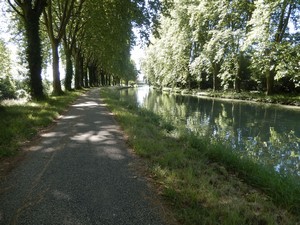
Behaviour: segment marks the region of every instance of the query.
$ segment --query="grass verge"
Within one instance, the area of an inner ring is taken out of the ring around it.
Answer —
[[[111,89],[103,88],[101,92],[101,96],[115,115],[128,137],[128,142],[138,155],[145,159],[150,175],[158,186],[160,192],[174,213],[178,221],[183,224],[294,224],[300,224],[300,218],[298,214],[300,210],[300,184],[298,178],[284,177],[270,169],[259,165],[247,159],[240,157],[221,143],[212,143],[206,139],[202,139],[187,133],[182,129],[173,127],[170,123],[149,111],[136,107],[136,104],[129,99],[121,102],[117,92]]]
[[[48,126],[52,123],[54,119],[58,117],[67,107],[72,102],[83,92],[81,91],[76,91],[72,92],[67,92],[61,96],[52,96],[43,101],[38,101],[28,102],[22,103],[14,100],[10,101],[5,101],[0,107],[0,154],[0,159],[16,155],[21,145],[25,143],[29,140],[33,138],[40,130]]]

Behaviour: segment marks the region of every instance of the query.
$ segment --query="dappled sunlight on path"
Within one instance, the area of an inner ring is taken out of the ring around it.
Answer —
[[[83,96],[71,106],[68,112],[57,121],[57,125],[47,132],[41,135],[41,140],[29,148],[29,154],[22,164],[9,176],[7,180],[0,183],[0,190],[5,190],[0,196],[0,224],[127,224],[164,224],[159,206],[148,201],[156,197],[145,198],[153,195],[142,178],[134,172],[133,168],[129,166],[133,162],[133,157],[128,151],[122,133],[111,115],[99,99],[99,90],[95,89]]]

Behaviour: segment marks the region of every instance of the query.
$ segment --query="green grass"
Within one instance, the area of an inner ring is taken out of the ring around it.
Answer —
[[[212,143],[207,139],[200,138],[185,132],[183,128],[176,128],[169,122],[147,110],[137,108],[132,100],[121,101],[117,92],[112,89],[102,88],[101,93],[102,97],[114,114],[128,136],[128,142],[133,148],[137,154],[144,158],[150,174],[157,186],[158,190],[172,210],[178,221],[183,224],[293,224],[297,224],[300,220],[298,213],[300,209],[300,187],[299,178],[284,177],[269,168],[261,166],[246,158],[242,158],[227,147],[219,143]]]
[[[0,158],[12,156],[16,155],[21,145],[36,136],[39,131],[44,128],[50,125],[53,121],[56,118],[66,109],[68,105],[78,97],[82,92],[68,92],[61,96],[52,96],[42,101],[35,101],[31,102],[21,103],[17,101],[6,101],[1,105],[0,110]]]

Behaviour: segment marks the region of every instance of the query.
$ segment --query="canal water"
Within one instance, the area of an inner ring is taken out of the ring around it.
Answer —
[[[134,98],[137,104],[141,107],[148,109],[172,122],[174,126],[184,126],[189,131],[201,136],[217,140],[230,145],[235,150],[242,154],[246,155],[260,163],[273,166],[276,171],[280,171],[284,174],[288,173],[300,176],[300,109],[275,105],[254,103],[231,100],[225,100],[209,98],[201,98],[193,96],[186,96],[167,94],[155,91],[146,86],[133,89],[123,89],[120,96]]]

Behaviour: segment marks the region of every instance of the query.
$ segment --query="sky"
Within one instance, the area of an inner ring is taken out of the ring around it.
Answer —
[[[9,33],[9,24],[8,22],[10,21],[8,13],[5,11],[7,7],[6,8],[6,3],[2,0],[0,0],[0,25],[1,23],[0,30],[0,38],[5,41],[6,45],[10,52],[10,57],[12,64],[11,69],[12,67],[12,74],[16,80],[18,77],[18,71],[22,70],[22,69],[17,62],[18,62],[17,57],[17,46],[10,40],[14,37]]]
[[[138,36],[139,38],[139,34],[137,29],[135,28],[133,28],[133,32],[134,34],[137,38],[136,42],[137,44],[132,48],[131,53],[131,58],[135,63],[138,70],[140,71],[141,67],[141,60],[145,55],[143,47],[142,49]],[[143,80],[143,75],[141,74],[139,74],[139,80]]]
[[[139,68],[140,70],[140,66],[141,60],[144,55],[144,50],[139,46],[134,46],[132,50],[131,51],[131,55],[132,61],[133,59],[136,64],[138,70]]]
[[[141,60],[144,55],[144,50],[139,46],[134,46],[132,50],[131,51],[131,59],[135,62],[137,70],[140,71],[141,64]],[[140,74],[139,73],[138,80],[143,80],[143,76],[144,75]]]

